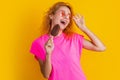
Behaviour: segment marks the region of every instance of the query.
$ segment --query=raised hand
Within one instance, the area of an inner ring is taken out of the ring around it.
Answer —
[[[74,16],[73,15],[73,19],[79,29],[83,30],[85,27],[86,29],[84,17],[79,14],[78,14]]]
[[[50,37],[46,43],[45,42],[45,46],[46,54],[51,54],[54,48],[53,37]]]

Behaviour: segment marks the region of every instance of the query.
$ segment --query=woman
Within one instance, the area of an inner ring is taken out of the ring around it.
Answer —
[[[85,24],[83,16],[77,15],[73,16],[73,14],[72,9],[68,3],[60,2],[58,2],[51,7],[47,14],[46,18],[46,25],[48,29],[49,27],[48,33],[41,36],[33,41],[30,51],[30,52],[34,54],[40,65],[40,68],[42,73],[45,78],[48,78],[48,80],[86,80],[86,78],[83,72],[82,71],[80,63],[80,59],[82,48],[84,48],[88,50],[97,51],[99,51],[100,52],[105,50],[105,47],[103,43],[87,28]],[[90,39],[90,41],[86,39],[84,39],[82,35],[76,33],[71,31],[72,25],[72,21],[74,21],[79,29],[83,31]],[[55,37],[50,34],[52,29],[53,29],[56,24],[60,25],[60,29],[58,33]]]

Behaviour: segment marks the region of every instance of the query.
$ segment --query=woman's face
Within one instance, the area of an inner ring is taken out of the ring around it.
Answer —
[[[63,30],[67,27],[70,22],[71,12],[69,8],[65,6],[61,6],[55,13],[56,14],[52,15],[52,27],[51,28],[55,27],[54,26],[54,25],[59,24],[60,25],[60,29]]]

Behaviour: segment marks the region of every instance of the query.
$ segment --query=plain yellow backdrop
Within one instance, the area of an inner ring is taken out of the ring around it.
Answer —
[[[49,8],[51,6],[56,2],[61,1],[59,0],[3,0],[5,1],[1,1],[0,6],[0,56],[0,80],[45,80],[41,74],[40,71],[38,62],[35,60],[32,54],[30,54],[29,50],[32,42],[35,38],[39,37],[40,33],[40,29],[43,17],[45,13]],[[65,0],[60,0],[62,1],[69,2],[72,6],[74,10],[74,13],[78,13],[84,16],[85,18],[86,23],[87,27],[99,37],[103,42],[106,45],[107,49],[105,52],[96,52],[85,50],[83,49],[82,53],[81,62],[80,60],[84,72],[87,78],[87,80],[120,80],[119,74],[120,70],[119,68],[120,60],[120,35],[120,27],[119,23],[120,15],[119,11],[120,9],[120,5],[119,1],[115,0]],[[84,35],[86,39],[88,37],[75,27],[74,25],[76,32],[77,32]]]

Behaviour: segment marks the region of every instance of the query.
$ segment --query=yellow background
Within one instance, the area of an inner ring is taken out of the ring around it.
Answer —
[[[41,75],[38,63],[34,58],[32,54],[31,55],[29,51],[32,41],[40,35],[40,27],[43,16],[45,12],[51,5],[60,0],[5,0],[0,2],[0,55],[0,80],[45,80]],[[91,51],[83,50],[81,61],[82,66],[85,74],[87,78],[87,80],[120,80],[119,74],[120,70],[119,68],[120,60],[120,30],[119,20],[120,16],[119,9],[120,11],[120,5],[119,1],[115,0],[65,0],[68,2],[72,5],[73,8],[75,13],[79,13],[82,14],[85,18],[86,24],[90,30],[96,34],[103,42],[106,45],[107,49],[105,52],[95,52]],[[75,30],[79,33],[83,34],[84,35],[86,39],[87,37],[76,28]]]

